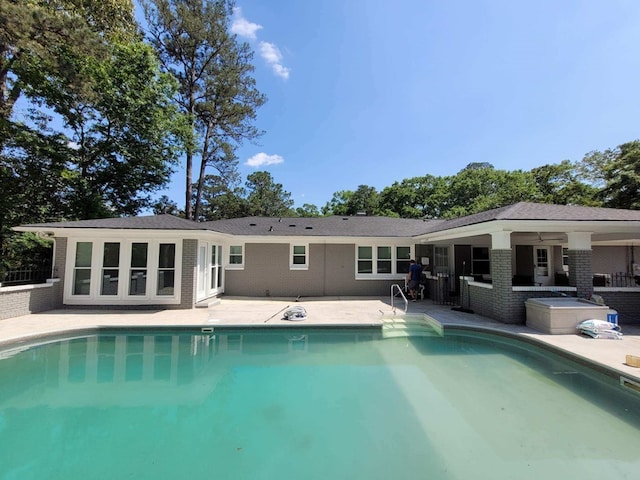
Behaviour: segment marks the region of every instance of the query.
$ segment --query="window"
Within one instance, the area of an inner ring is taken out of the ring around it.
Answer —
[[[134,243],[131,245],[130,282],[129,295],[140,296],[144,296],[146,293],[147,269],[147,263],[148,243]]]
[[[392,273],[392,268],[391,253],[392,249],[388,246],[378,246],[377,249],[377,274],[388,274]]]
[[[308,245],[291,245],[291,260],[290,269],[308,269],[307,253]]]
[[[410,247],[404,246],[396,247],[396,269],[397,273],[401,273],[405,274],[409,272],[410,261],[411,257],[411,251]]]
[[[382,245],[378,246],[357,246],[357,275],[396,275],[408,272],[411,251],[411,247],[407,246],[399,246],[395,247],[388,245]]]
[[[222,285],[222,246],[211,245],[211,264],[210,287],[212,289],[219,289]]]
[[[101,290],[101,295],[118,295],[119,274],[120,252],[120,243],[112,242],[105,242],[103,249],[102,279]]]
[[[73,295],[90,295],[91,266],[93,246],[93,242],[77,242],[74,268]]]
[[[161,243],[159,246],[158,267],[157,295],[174,295],[175,279],[175,244],[171,243]]]
[[[139,304],[146,303],[174,304],[180,302],[181,286],[182,243],[171,239],[140,241],[132,240],[94,239],[90,241],[69,242],[66,267],[70,273],[65,281],[64,290],[64,301],[72,305],[111,304]]]
[[[476,275],[486,274],[490,274],[490,262],[489,247],[473,247],[472,250],[472,273]]]
[[[434,246],[434,273],[438,274],[439,273],[448,274],[449,270],[448,247],[442,247]]]
[[[239,267],[243,265],[243,246],[230,246],[229,257],[229,262],[230,266],[234,266]]]
[[[536,252],[535,265],[536,269],[535,273],[539,276],[547,276],[549,268],[549,251],[547,247],[541,248],[536,248]]]
[[[373,248],[369,246],[358,246],[357,274],[373,274]]]

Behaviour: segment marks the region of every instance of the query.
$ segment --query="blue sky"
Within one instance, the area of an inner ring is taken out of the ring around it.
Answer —
[[[258,112],[256,126],[266,132],[255,144],[244,144],[238,151],[242,176],[264,169],[291,194],[296,206],[308,203],[321,207],[339,190],[355,190],[362,184],[381,189],[405,178],[430,174],[438,176],[454,175],[471,162],[488,162],[498,169],[528,169],[565,160],[579,161],[589,151],[607,149],[637,138],[640,109],[640,2],[633,0],[547,0],[527,1],[495,0],[397,0],[393,2],[378,0],[239,0],[232,30],[253,47],[257,87],[269,100]],[[178,171],[167,194],[182,207],[184,202],[184,172]]]

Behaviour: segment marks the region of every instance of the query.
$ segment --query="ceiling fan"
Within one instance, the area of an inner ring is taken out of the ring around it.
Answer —
[[[564,236],[562,237],[555,237],[543,238],[542,234],[539,231],[537,234],[538,238],[538,242],[541,243],[548,241],[561,241],[565,240]]]

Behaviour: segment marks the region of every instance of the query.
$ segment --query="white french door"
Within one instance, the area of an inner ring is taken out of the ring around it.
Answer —
[[[196,299],[199,301],[209,297],[214,296],[224,291],[223,284],[223,280],[224,272],[222,267],[223,251],[222,246],[205,242],[200,242],[198,247],[197,288]]]

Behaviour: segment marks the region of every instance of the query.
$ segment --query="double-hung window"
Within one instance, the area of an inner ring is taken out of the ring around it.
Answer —
[[[407,246],[377,245],[359,245],[356,249],[356,274],[362,278],[372,278],[376,276],[396,276],[400,274],[404,274],[408,272],[409,263],[411,252],[411,247]]]
[[[241,245],[233,245],[229,247],[229,268],[241,269],[244,267],[244,263],[243,246]]]
[[[290,268],[293,270],[304,270],[308,269],[308,245],[291,245],[291,253]]]
[[[159,246],[158,267],[157,295],[174,295],[175,279],[175,244],[171,243],[161,243]]]
[[[119,275],[120,253],[120,243],[116,242],[105,242],[103,250],[102,278],[101,291],[101,295],[107,295],[109,296],[118,295]]]
[[[92,242],[77,242],[75,258],[73,284],[73,295],[89,295],[90,293],[93,244]]]

